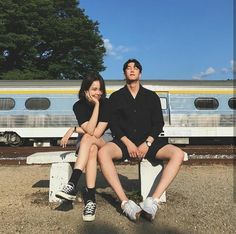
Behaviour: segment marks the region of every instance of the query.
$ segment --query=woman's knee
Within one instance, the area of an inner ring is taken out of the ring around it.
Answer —
[[[86,143],[85,144],[89,142],[90,140],[91,142],[92,136],[86,133],[85,133],[82,138],[80,144]]]
[[[99,149],[98,154],[98,160],[100,164],[106,162],[108,160],[109,160],[110,157],[109,156],[108,149],[106,145],[104,146],[103,147]]]
[[[89,158],[92,159],[97,159],[98,149],[99,148],[95,145],[92,145],[90,149]]]

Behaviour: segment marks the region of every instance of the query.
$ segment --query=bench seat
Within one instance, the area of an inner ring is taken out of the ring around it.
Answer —
[[[35,153],[27,157],[26,163],[30,165],[31,164],[51,164],[49,186],[49,202],[60,202],[60,199],[56,198],[55,195],[69,180],[73,169],[73,164],[76,160],[75,151],[55,151],[53,152],[41,152]],[[159,164],[154,166],[146,160],[142,160],[139,164],[139,171],[141,196],[145,199],[149,194],[153,192],[159,182],[163,169],[163,165]],[[166,192],[164,192],[160,199],[162,202],[166,202]],[[187,160],[187,155],[185,152],[185,160]]]

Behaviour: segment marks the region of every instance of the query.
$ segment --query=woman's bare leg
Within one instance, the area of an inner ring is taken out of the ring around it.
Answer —
[[[98,147],[96,145],[92,145],[90,149],[89,159],[88,159],[86,167],[86,182],[87,188],[93,188],[95,187],[97,172],[97,161]]]
[[[97,139],[97,138],[88,134],[84,134],[80,143],[80,146],[77,159],[74,166],[74,169],[79,169],[83,171],[85,168],[87,164],[89,158],[90,152],[92,145],[96,145],[99,149],[100,148],[105,144],[105,141],[101,138]]]

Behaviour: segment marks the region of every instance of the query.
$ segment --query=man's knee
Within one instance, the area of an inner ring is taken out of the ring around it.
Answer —
[[[161,159],[174,160],[177,162],[177,161],[181,164],[184,160],[184,151],[182,151],[179,147],[169,144],[165,146],[157,153],[157,159]]]
[[[179,163],[182,163],[184,160],[184,151],[177,147],[176,147],[173,157],[177,158],[175,159],[178,160]]]

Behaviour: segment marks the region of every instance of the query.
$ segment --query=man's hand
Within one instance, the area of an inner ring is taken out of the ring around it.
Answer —
[[[148,153],[149,148],[145,142],[143,143],[142,144],[138,146],[139,156],[137,156],[141,159],[143,159],[146,155],[147,151]]]
[[[139,152],[138,148],[134,143],[130,142],[126,145],[127,147],[127,149],[129,154],[131,158],[137,158],[139,154]]]

